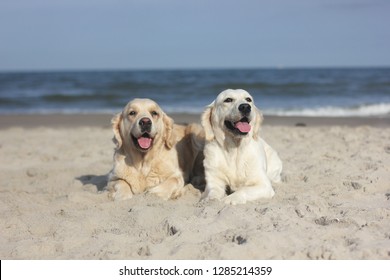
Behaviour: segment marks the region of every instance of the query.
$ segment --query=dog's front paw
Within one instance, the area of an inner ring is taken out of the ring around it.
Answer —
[[[163,200],[167,200],[176,198],[176,197],[180,196],[179,191],[177,188],[167,187],[166,185],[162,184],[163,185],[159,185],[148,190],[148,193],[154,194],[163,199]]]
[[[206,186],[206,188],[204,192],[202,193],[201,200],[207,201],[212,200],[222,200],[226,194],[224,189],[222,188],[211,188]]]
[[[122,181],[114,181],[116,182],[111,182],[111,186],[109,189],[109,197],[114,200],[117,201],[125,200],[129,199],[133,197],[133,194],[130,187],[126,182]]]
[[[244,204],[248,201],[239,193],[234,193],[224,198],[224,202],[227,204],[234,205],[240,204]]]
[[[165,191],[160,187],[162,186],[158,186],[154,187],[148,190],[147,193],[153,194],[156,195],[165,200],[168,200],[169,198],[169,196],[166,191]]]

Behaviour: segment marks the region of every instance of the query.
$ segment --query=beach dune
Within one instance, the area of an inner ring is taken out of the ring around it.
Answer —
[[[103,190],[106,184],[106,177],[112,166],[113,148],[110,115],[79,115],[69,119],[59,116],[7,116],[0,121],[0,229],[0,259],[390,259],[390,127],[387,119],[335,119],[327,123],[325,119],[318,123],[318,119],[265,118],[262,135],[278,152],[284,164],[282,183],[274,185],[275,198],[236,206],[229,206],[217,201],[200,202],[200,193],[190,192],[176,200],[164,201],[154,195],[142,194],[125,201],[112,202]],[[173,117],[180,122],[199,121],[199,116],[184,115]]]

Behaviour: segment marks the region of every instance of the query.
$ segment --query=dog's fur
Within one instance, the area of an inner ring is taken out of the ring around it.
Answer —
[[[116,115],[112,120],[114,135],[114,141],[116,145],[113,170],[109,173],[107,188],[112,198],[116,200],[130,199],[134,194],[146,192],[153,193],[166,200],[176,198],[184,193],[186,184],[191,182],[198,185],[202,184],[202,177],[204,178],[202,161],[203,159],[204,133],[201,125],[193,124],[187,126],[174,124],[173,120],[164,113],[157,103],[149,99],[135,99],[126,105],[122,112]]]
[[[214,102],[207,107],[201,118],[202,124],[205,130],[206,142],[204,152],[205,159],[204,164],[206,180],[206,188],[202,199],[212,199],[223,200],[228,204],[241,204],[262,198],[270,198],[275,195],[270,181],[277,182],[281,180],[282,163],[276,152],[260,137],[260,128],[262,121],[262,115],[253,102],[252,96],[244,90],[229,90],[221,92]]]

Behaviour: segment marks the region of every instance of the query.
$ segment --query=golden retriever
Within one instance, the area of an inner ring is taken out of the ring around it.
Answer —
[[[164,113],[157,103],[149,99],[134,99],[125,106],[122,112],[116,115],[112,120],[114,135],[114,141],[116,145],[113,168],[109,175],[107,187],[113,200],[122,200],[131,198],[133,195],[145,192],[153,193],[166,200],[179,197],[185,190],[184,186],[188,183],[195,180],[195,184],[201,184],[203,168],[202,162],[203,158],[204,134],[202,127],[196,124],[192,124],[187,126],[174,124],[173,120]]]
[[[202,199],[212,199],[223,200],[228,204],[242,204],[262,198],[270,198],[275,195],[270,181],[279,182],[282,169],[282,163],[278,155],[259,135],[262,119],[262,115],[253,102],[253,98],[247,91],[239,89],[235,90],[228,89],[220,93],[214,102],[210,104],[202,115],[201,121],[205,131],[206,142],[204,150],[204,165],[206,180],[206,187]]]

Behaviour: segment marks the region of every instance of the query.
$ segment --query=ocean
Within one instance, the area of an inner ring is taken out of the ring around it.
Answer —
[[[66,114],[83,113],[117,113],[133,98],[150,98],[158,102],[166,113],[200,113],[222,91],[229,88],[236,89],[245,89],[253,95],[256,104],[266,115],[291,116],[367,116],[390,117],[390,68],[326,68],[322,69],[249,69],[197,70],[89,71],[29,72],[0,72],[0,114],[37,114],[60,113]]]

